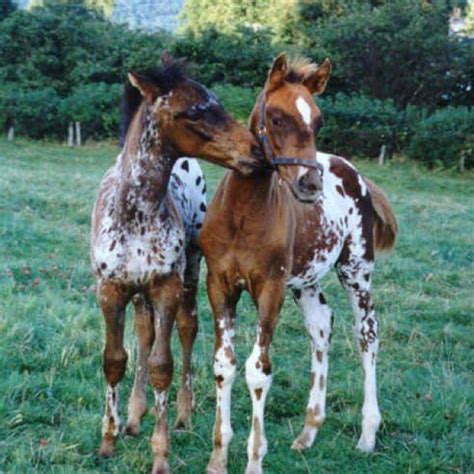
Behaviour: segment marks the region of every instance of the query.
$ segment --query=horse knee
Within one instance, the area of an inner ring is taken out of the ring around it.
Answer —
[[[171,383],[172,379],[173,371],[173,361],[171,357],[162,357],[154,355],[149,358],[148,363],[150,381],[153,387],[161,391],[166,390]]]
[[[233,383],[236,375],[236,360],[235,355],[232,349],[227,347],[218,350],[215,355],[214,364],[214,373],[216,381],[220,387]]]
[[[117,384],[123,377],[125,372],[128,356],[126,351],[122,348],[117,350],[112,350],[106,347],[103,354],[103,367],[106,378],[109,384],[113,386]]]
[[[270,361],[268,357],[263,357],[257,344],[256,344],[252,352],[251,356],[247,359],[245,367],[245,375],[247,384],[250,390],[263,389],[268,389],[270,386],[272,377],[271,374],[272,370]]]

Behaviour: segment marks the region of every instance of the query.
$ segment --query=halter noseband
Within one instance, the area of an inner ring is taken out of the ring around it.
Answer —
[[[321,164],[315,161],[313,162],[302,158],[281,156],[275,158],[269,139],[265,122],[265,104],[264,95],[262,94],[259,105],[259,124],[257,132],[257,136],[266,157],[270,164],[272,169],[276,169],[277,165],[286,165],[301,166],[318,170],[321,176],[323,172],[323,168]]]

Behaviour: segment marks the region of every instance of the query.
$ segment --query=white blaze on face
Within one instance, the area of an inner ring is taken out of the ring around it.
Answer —
[[[296,100],[295,104],[297,109],[301,115],[303,120],[305,124],[309,126],[311,123],[311,108],[307,101],[303,98],[299,96]]]

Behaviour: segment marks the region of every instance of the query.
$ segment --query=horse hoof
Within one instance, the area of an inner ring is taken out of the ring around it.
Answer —
[[[165,459],[160,458],[155,460],[153,465],[152,474],[168,474],[170,473],[168,461]]]
[[[217,456],[213,454],[210,460],[206,470],[206,474],[227,474],[227,467],[225,458],[219,455],[217,455]]]
[[[295,450],[300,452],[308,448],[299,438],[298,438],[294,440],[291,446],[291,449]]]
[[[176,420],[174,426],[174,430],[182,430],[190,427],[192,414],[193,400],[192,392],[187,389],[181,388],[178,393],[177,399],[178,411]]]
[[[245,474],[263,474],[263,470],[261,466],[261,465],[253,463],[248,465],[245,471]]]
[[[125,428],[124,433],[126,436],[135,437],[139,435],[140,431],[140,424],[134,422],[128,421]]]
[[[102,442],[101,446],[97,454],[101,457],[107,458],[112,457],[115,455],[115,440],[106,438],[102,440]]]
[[[366,437],[361,436],[359,440],[357,445],[357,449],[365,453],[371,453],[374,451],[375,447],[375,439],[373,440],[367,440]]]
[[[292,449],[300,452],[311,447],[313,445],[314,441],[317,431],[309,430],[306,427],[297,438],[293,442],[291,447]]]
[[[227,468],[222,466],[212,465],[208,465],[207,469],[206,470],[206,474],[227,474]]]
[[[180,416],[179,413],[174,424],[173,429],[176,431],[181,431],[186,429],[190,427],[191,423],[190,416]]]

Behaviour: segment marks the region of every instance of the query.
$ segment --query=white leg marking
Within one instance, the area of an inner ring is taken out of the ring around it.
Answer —
[[[319,287],[314,287],[301,290],[301,296],[297,300],[304,314],[305,325],[311,340],[311,384],[305,419],[304,427],[301,433],[294,441],[292,448],[298,450],[309,448],[313,443],[319,429],[325,418],[326,393],[327,387],[328,357],[329,342],[331,327],[331,311],[327,305]]]
[[[371,274],[372,266],[367,266],[365,270],[366,279],[361,271],[354,271],[350,268],[343,266],[342,271],[345,276],[345,286],[348,291],[353,311],[355,321],[354,328],[360,351],[364,373],[364,399],[362,411],[362,433],[357,445],[358,449],[365,452],[371,452],[375,449],[376,434],[381,422],[381,416],[377,399],[376,374],[376,360],[378,349],[378,324],[372,301],[370,289],[371,285]]]
[[[233,435],[233,431],[231,425],[231,394],[232,386],[236,376],[236,362],[228,355],[234,351],[233,339],[234,337],[234,329],[230,330],[224,330],[223,335],[223,345],[216,353],[214,365],[214,373],[216,378],[217,392],[217,410],[220,410],[221,424],[220,428],[222,447],[226,449]]]
[[[220,327],[222,338],[222,346],[216,351],[214,361],[214,371],[216,383],[216,411],[213,435],[214,448],[207,469],[207,473],[219,473],[226,472],[227,464],[228,446],[233,436],[233,432],[231,424],[231,394],[232,388],[236,375],[236,362],[234,352],[234,338],[235,332],[233,327],[234,321],[230,318],[225,318],[220,321]]]
[[[120,421],[118,413],[118,390],[119,384],[116,384],[114,388],[110,385],[107,385],[106,394],[106,398],[105,413],[103,418],[102,429],[102,436],[111,435],[115,437],[119,434]]]
[[[248,462],[246,470],[246,474],[253,474],[262,473],[262,461],[267,452],[267,442],[264,429],[264,413],[265,401],[272,382],[272,375],[264,373],[262,363],[262,349],[258,339],[253,348],[251,356],[247,359],[245,368],[246,380],[250,393],[252,401],[252,418],[251,431],[248,440],[247,448]]]

